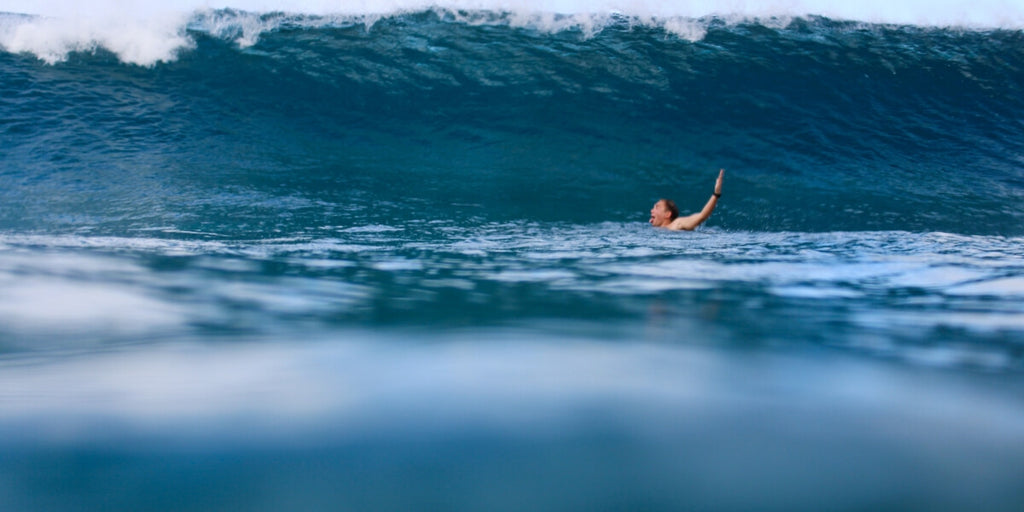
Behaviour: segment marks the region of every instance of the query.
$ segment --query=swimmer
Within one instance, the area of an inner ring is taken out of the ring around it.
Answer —
[[[717,179],[713,194],[701,211],[684,217],[679,217],[679,211],[674,202],[668,199],[661,199],[655,203],[650,212],[651,216],[649,222],[652,226],[674,230],[693,230],[710,217],[721,195],[722,183],[725,169],[721,169]]]

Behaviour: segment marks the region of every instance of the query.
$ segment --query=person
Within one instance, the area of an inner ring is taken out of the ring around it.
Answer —
[[[713,194],[701,211],[684,217],[679,217],[679,211],[674,202],[667,199],[661,199],[655,203],[650,212],[651,216],[649,222],[652,226],[674,230],[692,230],[708,219],[715,208],[721,195],[722,183],[725,169],[721,169],[717,179]]]

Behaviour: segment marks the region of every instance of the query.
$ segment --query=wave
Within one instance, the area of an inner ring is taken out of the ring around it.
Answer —
[[[98,44],[40,36],[26,40],[50,43],[48,57],[61,65],[42,65],[33,56],[0,52],[0,128],[7,174],[0,174],[0,227],[50,231],[88,226],[113,235],[165,225],[186,232],[248,236],[300,232],[329,218],[361,225],[409,218],[408,203],[422,219],[479,218],[498,221],[528,219],[574,222],[646,220],[645,211],[659,195],[699,209],[719,167],[727,168],[726,197],[712,222],[727,229],[783,231],[892,230],[1019,235],[1024,224],[1020,206],[1024,149],[1019,134],[1024,126],[1024,35],[1019,31],[979,31],[875,25],[810,17],[740,22],[720,18],[680,19],[680,25],[644,25],[637,17],[611,13],[597,25],[573,15],[523,17],[510,12],[431,10],[401,15],[326,15],[217,10],[190,12],[181,23],[162,25],[179,47],[158,38],[126,37]],[[43,18],[9,15],[3,22],[25,28]],[[84,41],[100,37],[80,26]],[[697,28],[689,42],[683,21]],[[124,65],[125,60],[154,64],[149,67]]]
[[[30,53],[51,64],[65,60],[70,53],[108,50],[124,62],[146,66],[175,60],[181,52],[195,48],[195,33],[227,37],[243,47],[253,45],[262,34],[286,27],[316,28],[361,25],[368,28],[383,19],[428,11],[458,23],[513,26],[548,32],[574,31],[590,36],[611,26],[621,24],[660,29],[690,42],[705,38],[710,23],[759,23],[773,27],[785,26],[797,18],[820,17],[842,21],[922,27],[953,27],[971,30],[1019,30],[1024,28],[1024,4],[997,0],[978,0],[968,8],[957,2],[890,1],[872,0],[855,3],[819,0],[767,2],[693,0],[685,2],[613,2],[602,0],[567,0],[558,2],[483,0],[367,0],[339,5],[318,0],[300,1],[239,0],[215,6],[206,1],[152,2],[126,3],[112,0],[103,0],[82,6],[75,2],[8,2],[5,9],[15,14],[0,15],[0,48],[13,53]]]

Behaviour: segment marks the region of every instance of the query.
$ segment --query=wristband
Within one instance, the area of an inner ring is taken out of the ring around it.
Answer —
[[[717,198],[719,198],[721,197],[721,193],[714,193],[714,191],[712,195]]]

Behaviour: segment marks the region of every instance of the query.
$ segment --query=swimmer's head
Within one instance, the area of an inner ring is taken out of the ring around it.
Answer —
[[[670,223],[678,217],[679,211],[677,207],[673,201],[668,199],[661,199],[655,203],[650,212],[651,216],[649,223],[654,226],[658,227],[662,227]]]

